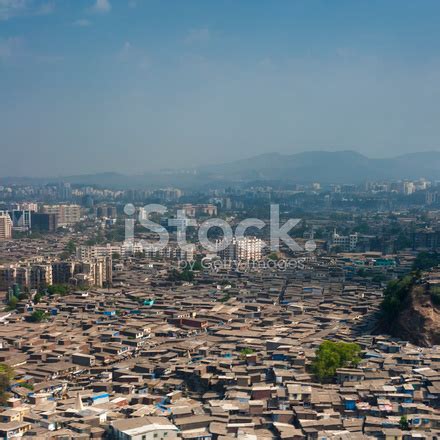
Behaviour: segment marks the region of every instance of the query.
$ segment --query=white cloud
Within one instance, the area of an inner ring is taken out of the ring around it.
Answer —
[[[135,47],[128,41],[126,41],[118,52],[117,57],[121,63],[127,64],[136,65],[142,70],[148,70],[151,65],[151,59],[141,50]]]
[[[106,13],[110,11],[111,9],[111,5],[109,1],[110,0],[96,0],[96,1],[93,7],[92,8],[93,11],[99,13]]]
[[[128,58],[131,55],[132,51],[132,46],[130,42],[126,41],[118,53],[118,57],[122,60],[124,60]]]
[[[29,51],[29,50],[24,39],[20,37],[15,37],[1,38],[0,36],[0,65],[16,65],[17,63],[23,66],[28,66],[36,63],[41,64],[53,64],[61,62],[64,58],[61,56],[54,54],[41,53]]]
[[[53,1],[43,2],[45,3],[37,3],[36,0],[0,0],[0,20],[7,20],[11,18],[20,16],[29,15],[46,15],[52,13],[55,8],[55,5]]]
[[[190,30],[184,39],[185,44],[203,44],[209,42],[211,35],[210,30],[206,27],[202,27],[204,28],[192,29]]]
[[[73,22],[74,27],[75,26],[82,27],[87,27],[91,25],[91,22],[89,20],[85,19],[79,19]]]
[[[47,2],[42,4],[36,9],[35,14],[40,15],[46,15],[50,14],[55,10],[55,6],[54,2]]]
[[[0,0],[0,20],[6,20],[15,16],[23,14],[27,9],[29,5],[29,0]]]
[[[22,43],[22,39],[18,37],[11,37],[7,38],[0,38],[0,61],[4,61],[16,55],[17,51],[20,47]]]

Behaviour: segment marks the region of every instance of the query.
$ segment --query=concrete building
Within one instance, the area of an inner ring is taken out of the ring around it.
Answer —
[[[126,440],[162,440],[172,438],[177,438],[176,435],[179,429],[165,417],[139,417],[127,419],[117,420],[112,422],[112,427],[115,439]]]
[[[339,248],[343,251],[346,252],[355,251],[358,241],[358,234],[356,233],[344,236],[338,234],[335,229],[332,235],[331,240],[331,247],[335,248]]]
[[[115,254],[125,257],[132,256],[138,254],[143,254],[147,258],[169,259],[173,260],[177,259],[191,261],[194,257],[194,252],[191,250],[182,249],[178,246],[166,246],[163,248],[153,245],[143,245],[142,242],[133,242],[127,241],[123,243],[114,245],[110,244],[99,246],[88,246],[82,245],[77,248],[77,258],[83,259],[92,258],[111,257]]]
[[[58,226],[66,226],[74,224],[80,221],[81,217],[81,207],[78,205],[74,205],[61,204],[57,205],[43,205],[42,212],[48,214],[53,214],[57,215],[58,219]]]
[[[16,284],[23,288],[34,289],[39,289],[56,284],[70,284],[87,287],[102,287],[111,285],[112,279],[112,265],[111,258],[101,257],[78,261],[51,261],[37,264],[33,263],[18,263],[10,265],[0,265],[0,289],[4,290]]]
[[[217,240],[216,247],[218,248],[217,253],[223,260],[246,261],[257,261],[262,259],[262,250],[264,243],[262,240],[256,237],[243,237],[239,238],[233,237],[232,241],[225,249],[221,249],[222,240]]]
[[[0,240],[8,240],[12,238],[12,228],[13,224],[10,216],[6,213],[2,213],[1,215],[0,213]]]
[[[29,289],[35,289],[40,290],[38,289],[44,288],[52,284],[52,266],[49,264],[38,264],[36,265],[31,265],[29,268],[29,286],[28,284]]]
[[[33,230],[37,231],[52,232],[56,231],[58,227],[58,215],[51,213],[43,213],[31,212],[31,223]]]
[[[15,209],[8,211],[0,211],[0,216],[5,215],[9,215],[11,219],[13,229],[19,231],[27,231],[31,229],[31,210],[21,210]]]

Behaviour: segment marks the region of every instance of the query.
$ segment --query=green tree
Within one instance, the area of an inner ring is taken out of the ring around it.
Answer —
[[[278,261],[279,259],[279,257],[277,253],[275,252],[271,252],[273,253],[269,254],[267,258],[270,260],[274,261]]]
[[[440,306],[440,287],[435,287],[430,289],[430,294],[433,305]]]
[[[318,348],[316,352],[316,356],[312,364],[312,370],[313,372],[321,382],[328,381],[334,378],[337,369],[345,367],[356,367],[360,361],[360,354],[361,350],[360,346],[354,343],[337,342],[329,341],[324,341]]]
[[[76,246],[74,241],[73,240],[69,240],[66,245],[63,252],[60,254],[60,258],[61,260],[65,260],[72,256],[76,251]]]
[[[192,268],[193,271],[201,271],[203,268],[202,264],[200,260],[195,260],[197,261],[194,261]]]
[[[70,239],[66,245],[65,251],[69,253],[70,254],[72,254],[76,252],[76,246],[74,241]]]
[[[44,311],[40,310],[36,310],[30,315],[29,320],[30,322],[39,323],[47,319],[48,318],[48,314]]]
[[[173,269],[169,275],[168,278],[169,281],[177,281],[192,282],[194,279],[194,274],[191,270],[186,269],[182,271],[181,272],[175,269]]]
[[[420,252],[414,261],[413,266],[413,270],[422,270],[420,271],[428,270],[439,265],[440,263],[440,254],[436,252]]]
[[[404,415],[402,416],[401,417],[399,423],[401,429],[406,431],[409,430],[409,425],[407,417]]]
[[[384,298],[381,304],[381,309],[383,321],[390,324],[395,320],[404,306],[407,298],[416,278],[416,275],[408,275],[400,279],[390,281],[387,286],[384,292]]]
[[[18,298],[16,296],[12,296],[8,302],[7,310],[15,310],[18,302]]]
[[[64,296],[68,294],[69,290],[69,286],[64,284],[53,284],[55,285],[48,286],[46,290],[47,294],[52,295],[59,295]]]
[[[5,404],[8,397],[9,397],[7,391],[10,387],[10,383],[14,377],[15,374],[13,370],[9,365],[2,363],[0,363],[0,404],[4,405]]]
[[[231,297],[232,296],[228,293],[225,293],[227,294],[223,294],[225,295],[219,299],[220,300],[218,301],[223,303],[228,301]]]
[[[247,355],[253,354],[254,352],[254,350],[248,347],[243,348],[240,352],[240,354],[243,358],[244,357]]]
[[[43,294],[39,293],[38,293],[34,296],[33,301],[36,305],[37,304],[40,302],[43,296]]]

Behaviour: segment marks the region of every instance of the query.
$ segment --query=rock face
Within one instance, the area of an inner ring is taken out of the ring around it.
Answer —
[[[409,341],[414,344],[421,346],[428,347],[435,345],[440,345],[440,306],[434,303],[432,297],[428,284],[421,284],[413,286],[405,303],[405,308],[400,312],[398,318],[389,326],[389,332],[394,336]]]

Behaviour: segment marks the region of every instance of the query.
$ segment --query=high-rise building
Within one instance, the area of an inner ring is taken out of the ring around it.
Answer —
[[[48,214],[56,214],[58,218],[58,226],[66,226],[74,224],[80,221],[81,215],[81,207],[78,205],[74,205],[60,204],[58,205],[44,205],[42,208],[42,212]]]
[[[0,289],[5,290],[16,284],[19,288],[35,289],[40,290],[54,284],[72,284],[76,285],[101,287],[111,285],[112,281],[112,258],[91,258],[84,260],[79,260],[66,262],[62,261],[47,261],[42,263],[28,262],[9,265],[0,265]]]
[[[13,226],[11,218],[8,213],[3,213],[1,214],[0,215],[0,240],[8,240],[12,238],[12,226]]]
[[[52,266],[49,264],[36,264],[30,266],[29,277],[29,289],[35,289],[39,290],[48,286],[52,284]]]
[[[403,193],[406,195],[410,195],[414,193],[416,189],[414,182],[408,181],[403,183]]]
[[[49,232],[53,232],[57,230],[58,224],[58,218],[57,214],[40,213],[32,212],[31,215],[31,221],[32,229],[35,230]]]
[[[58,197],[63,201],[67,201],[71,198],[72,194],[72,191],[70,183],[63,182],[58,184]]]
[[[68,284],[73,276],[75,268],[75,263],[68,261],[57,261],[52,263],[52,284]]]
[[[96,207],[96,216],[99,218],[116,218],[117,216],[117,211],[115,206],[104,205],[100,205]]]
[[[36,212],[38,211],[38,204],[34,202],[24,202],[19,204],[18,203],[17,209],[22,210],[26,210]]]
[[[23,210],[15,209],[8,211],[0,211],[0,215],[6,214],[10,216],[12,223],[13,229],[20,231],[27,231],[31,229],[31,210]]]
[[[4,290],[8,288],[13,285],[16,281],[16,267],[12,265],[10,266],[0,266],[0,289]]]
[[[256,261],[261,260],[262,256],[262,249],[264,245],[264,241],[256,237],[243,237],[239,238],[233,237],[232,241],[225,249],[221,249],[222,240],[218,240],[215,245],[220,249],[216,252],[223,260],[244,261]]]
[[[359,234],[355,233],[347,235],[339,235],[334,229],[331,239],[331,248],[340,248],[344,252],[351,252],[355,250],[357,246],[359,238]]]

